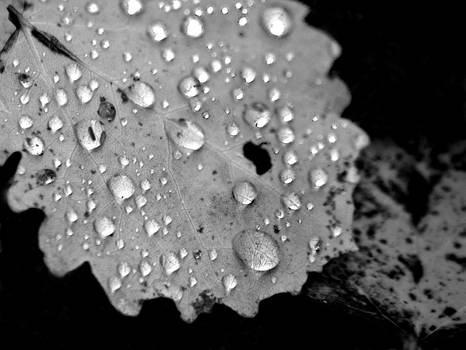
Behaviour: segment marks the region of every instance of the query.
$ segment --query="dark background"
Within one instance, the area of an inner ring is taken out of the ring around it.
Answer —
[[[252,319],[242,318],[226,307],[217,305],[210,314],[202,314],[194,324],[185,324],[180,318],[172,301],[158,299],[146,302],[139,318],[124,317],[114,310],[86,265],[62,279],[56,279],[48,273],[37,245],[37,230],[42,218],[41,212],[33,210],[14,216],[2,201],[0,211],[0,348],[17,348],[22,343],[31,342],[51,348],[95,347],[100,346],[134,349],[140,346],[151,348],[182,348],[224,349],[280,347],[285,348],[334,349],[401,349],[408,336],[391,324],[348,313],[344,308],[317,303],[305,296],[277,295],[261,303],[259,315]],[[438,152],[464,137],[466,124],[464,115],[465,67],[463,13],[447,2],[412,4],[383,1],[353,1],[315,0],[307,2],[312,10],[306,21],[332,35],[343,47],[343,54],[336,62],[330,74],[343,78],[352,93],[352,103],[344,113],[345,117],[358,123],[375,139],[390,139],[414,155],[427,146]],[[424,348],[448,349],[465,348],[465,334],[441,333]],[[18,159],[10,156],[9,164],[0,169],[0,185],[5,187]],[[8,340],[16,341],[16,346],[5,346]]]

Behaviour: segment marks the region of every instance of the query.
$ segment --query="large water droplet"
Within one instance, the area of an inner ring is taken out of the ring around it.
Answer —
[[[150,39],[157,43],[164,41],[168,36],[169,34],[167,26],[162,22],[160,21],[155,21],[148,25],[146,32]]]
[[[233,195],[237,202],[244,205],[248,205],[252,203],[254,201],[257,196],[257,191],[255,187],[251,183],[247,181],[243,181],[235,185],[233,189]]]
[[[141,0],[120,0],[120,6],[123,11],[126,15],[133,16],[137,15],[143,12],[144,8],[144,6]]]
[[[43,141],[40,137],[36,136],[31,136],[33,137],[27,137],[24,142],[24,147],[28,153],[34,156],[38,156],[43,154],[44,152],[45,146]]]
[[[279,248],[275,240],[269,235],[267,233],[255,231],[242,231],[235,235],[232,242],[234,251],[247,266],[253,270],[258,271],[268,271],[276,267],[280,263],[279,252]]]
[[[189,37],[194,38],[199,38],[203,35],[205,30],[204,27],[204,23],[202,19],[200,17],[192,15],[190,15],[185,17],[182,23],[181,28],[182,33]]]
[[[270,122],[271,118],[271,113],[268,107],[264,103],[258,102],[254,102],[245,108],[243,116],[246,122],[253,127],[259,128],[263,128]]]
[[[163,268],[166,275],[169,276],[175,272],[180,269],[180,264],[179,260],[175,254],[171,252],[167,254],[163,254],[160,259],[161,260],[161,264]]]
[[[94,222],[94,228],[99,236],[103,239],[111,235],[115,232],[115,226],[112,220],[107,217],[98,217]]]
[[[100,121],[94,120],[82,120],[76,124],[75,129],[79,144],[85,149],[90,152],[102,146],[105,140],[106,134],[103,125]]]
[[[274,37],[280,38],[286,36],[291,32],[293,25],[292,19],[289,12],[285,8],[278,6],[274,6],[268,8],[263,11],[262,16],[262,24],[265,31],[270,35]]]
[[[126,175],[115,175],[109,180],[108,185],[110,190],[118,202],[122,202],[124,200],[129,199],[133,195],[135,191],[135,187],[133,181]]]
[[[190,120],[181,119],[176,122],[167,123],[167,130],[170,137],[175,144],[188,150],[199,150],[203,146],[205,142],[205,138],[204,133],[199,126]]]
[[[144,108],[148,108],[152,106],[155,102],[155,95],[154,91],[152,87],[146,83],[141,81],[136,81],[134,84],[130,85],[126,91],[127,97],[135,104],[140,107]]]

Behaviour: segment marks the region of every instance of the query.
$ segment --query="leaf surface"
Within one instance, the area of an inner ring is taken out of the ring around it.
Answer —
[[[303,19],[308,9],[295,2],[276,3],[215,1],[189,2],[125,1],[93,2],[76,0],[68,3],[42,2],[22,13],[10,6],[10,20],[18,30],[13,46],[1,55],[1,87],[0,162],[12,152],[22,150],[24,155],[8,195],[9,204],[16,212],[35,207],[43,209],[47,217],[40,229],[40,246],[50,269],[60,276],[88,261],[114,306],[127,315],[137,315],[144,300],[162,296],[174,299],[183,318],[191,321],[213,301],[222,302],[247,317],[256,314],[259,301],[280,292],[299,292],[309,271],[319,271],[329,259],[356,248],[351,235],[352,191],[357,179],[352,163],[368,137],[352,123],[339,117],[350,98],[341,81],[325,76],[339,51],[338,45],[322,33],[305,25]]]

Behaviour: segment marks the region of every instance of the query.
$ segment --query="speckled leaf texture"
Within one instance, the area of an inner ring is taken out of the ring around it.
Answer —
[[[295,2],[229,1],[48,1],[38,1],[24,11],[9,7],[9,20],[17,27],[17,36],[1,54],[0,97],[0,163],[15,150],[24,154],[7,197],[10,207],[17,212],[36,206],[47,214],[38,234],[49,270],[60,276],[88,261],[115,308],[128,315],[138,315],[143,300],[167,296],[175,301],[183,319],[190,321],[214,302],[224,303],[246,317],[256,314],[260,300],[278,293],[300,291],[309,271],[319,271],[328,260],[356,248],[351,235],[353,189],[358,179],[352,162],[369,140],[359,128],[339,116],[350,99],[343,82],[326,76],[339,51],[338,45],[326,35],[302,22],[309,9]]]
[[[327,272],[338,283],[319,283],[312,288],[311,295],[316,298],[336,301],[341,300],[353,308],[390,320],[404,330],[424,339],[438,331],[466,324],[466,256],[464,247],[466,242],[466,168],[464,163],[466,144],[456,145],[448,152],[433,159],[416,159],[395,145],[383,142],[374,145],[364,154],[365,171],[355,199],[359,207],[354,223],[354,231],[360,251],[348,255],[345,260],[330,267]],[[433,186],[430,195],[426,192],[427,202],[423,204],[419,194],[414,205],[418,207],[426,206],[427,212],[418,218],[405,205],[409,190],[407,177],[419,182],[428,180]]]

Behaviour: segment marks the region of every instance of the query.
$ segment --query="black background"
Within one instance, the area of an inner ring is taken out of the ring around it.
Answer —
[[[37,245],[37,230],[43,215],[38,211],[31,210],[20,215],[12,215],[3,201],[0,210],[0,348],[14,348],[27,341],[51,348],[72,348],[80,346],[101,346],[134,349],[140,346],[151,348],[173,347],[213,349],[265,348],[366,349],[400,349],[407,336],[391,324],[348,314],[344,309],[314,302],[305,296],[277,295],[261,303],[259,315],[252,319],[242,318],[226,307],[217,305],[210,314],[202,314],[193,325],[182,322],[173,303],[162,298],[146,302],[139,318],[126,318],[112,309],[102,289],[94,279],[87,266],[83,266],[63,279],[56,279],[48,273]],[[426,145],[440,151],[457,140],[464,139],[465,127],[464,107],[465,67],[463,13],[447,2],[411,4],[390,1],[353,1],[316,0],[308,2],[312,10],[306,21],[332,35],[342,46],[343,54],[336,62],[331,73],[340,77],[346,82],[352,94],[352,103],[344,113],[345,117],[357,122],[375,139],[391,139],[413,154]],[[425,348],[460,349],[466,346],[465,334],[441,333]],[[10,164],[0,169],[0,181],[4,188],[17,160],[12,156]],[[16,341],[16,346],[6,346],[8,340]]]

